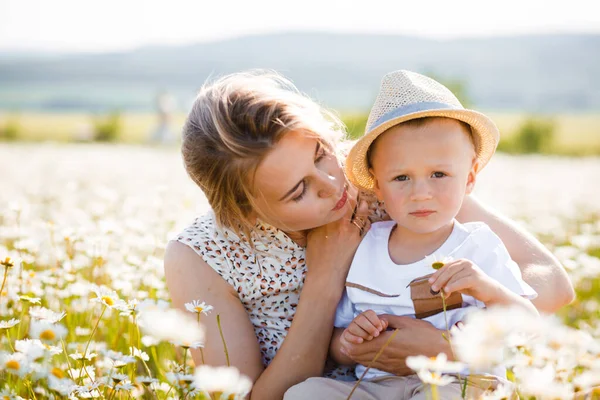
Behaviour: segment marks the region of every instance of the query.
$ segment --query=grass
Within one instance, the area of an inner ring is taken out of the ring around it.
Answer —
[[[17,133],[17,139],[24,141],[51,141],[66,142],[82,140],[93,131],[93,121],[100,116],[82,113],[47,113],[39,112],[9,113],[0,111],[0,139],[4,130],[10,124]],[[600,112],[596,113],[564,113],[551,116],[555,126],[555,138],[544,152],[549,154],[568,155],[600,155]],[[159,121],[154,113],[122,113],[121,118],[120,132],[118,140],[125,143],[141,143],[146,142]],[[493,112],[486,112],[497,124],[501,133],[501,139],[505,144],[515,139],[518,129],[528,116],[524,113],[510,112]],[[359,137],[364,131],[368,115],[358,113],[341,114],[351,137]],[[178,135],[185,119],[185,114],[179,113],[172,118],[172,127],[174,134]]]

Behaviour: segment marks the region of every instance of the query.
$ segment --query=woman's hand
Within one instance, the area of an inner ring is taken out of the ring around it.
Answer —
[[[405,363],[407,357],[411,356],[422,355],[433,357],[442,352],[446,353],[449,359],[453,358],[450,346],[442,335],[444,331],[439,330],[428,322],[408,317],[389,315],[380,315],[379,317],[389,322],[389,329],[399,329],[396,335],[384,350],[372,367],[401,376],[415,373]],[[354,361],[363,365],[368,365],[393,333],[393,331],[389,330],[382,333],[371,341],[366,341],[360,344],[351,343],[344,341],[341,351]]]
[[[355,207],[349,200],[346,214],[338,220],[312,230],[308,233],[307,240],[306,255],[307,275],[333,274],[337,280],[344,282],[355,252],[362,238],[370,227],[369,214],[369,206],[366,201],[359,200]]]

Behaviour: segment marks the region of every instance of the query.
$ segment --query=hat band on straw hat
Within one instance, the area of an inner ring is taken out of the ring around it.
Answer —
[[[392,110],[378,118],[368,129],[367,133],[390,120],[407,115],[424,111],[439,110],[463,110],[465,108],[445,103],[437,102],[421,102],[406,105]]]

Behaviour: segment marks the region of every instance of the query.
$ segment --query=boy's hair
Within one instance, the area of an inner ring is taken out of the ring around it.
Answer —
[[[217,224],[232,229],[241,237],[249,239],[255,222],[251,220],[253,210],[261,215],[254,200],[256,193],[253,189],[253,181],[257,166],[265,156],[288,131],[301,131],[314,137],[330,150],[335,152],[337,141],[342,138],[344,131],[342,122],[335,116],[298,91],[290,81],[273,72],[254,71],[228,75],[203,86],[195,101],[184,125],[181,151],[186,170],[190,177],[204,192],[215,214]]]
[[[417,118],[406,121],[394,126],[398,126],[401,125],[406,127],[419,128],[424,126],[433,121],[437,119],[451,119],[453,118],[441,117],[420,117],[422,118]],[[382,133],[378,138],[373,141],[367,151],[367,157],[368,167],[372,169],[372,161],[373,149],[376,143],[383,135]],[[470,141],[475,147],[471,126],[465,122],[456,119],[452,119],[461,124],[464,131],[468,132]]]

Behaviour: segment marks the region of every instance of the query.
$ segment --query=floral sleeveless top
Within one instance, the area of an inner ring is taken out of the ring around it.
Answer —
[[[258,223],[256,229],[262,237],[253,240],[255,251],[231,230],[217,226],[214,213],[211,211],[197,219],[177,236],[176,240],[192,248],[212,268],[235,289],[253,325],[265,367],[271,362],[284,339],[293,319],[306,274],[305,255],[305,248],[297,244],[282,231],[268,224]],[[355,379],[352,368],[334,366],[331,362],[326,368],[325,376],[340,379]],[[383,213],[378,209],[373,220],[380,220]]]

